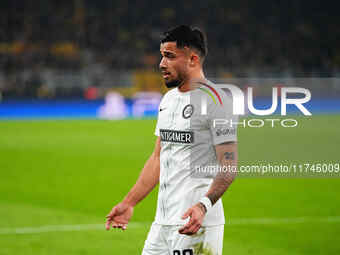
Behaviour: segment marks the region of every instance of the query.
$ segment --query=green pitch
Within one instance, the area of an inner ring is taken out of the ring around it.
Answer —
[[[151,222],[154,218],[157,190],[136,207],[130,226],[126,232],[114,229],[108,232],[104,230],[105,216],[114,204],[120,201],[134,183],[143,164],[152,151],[155,139],[154,132],[155,120],[95,121],[63,121],[10,121],[0,122],[0,254],[62,254],[113,254],[117,255],[140,254]],[[340,234],[340,179],[252,178],[238,178],[223,198],[227,221],[224,238],[224,254],[259,254],[264,255],[283,254],[340,254],[339,238]],[[240,164],[275,163],[339,163],[340,128],[340,115],[325,116],[299,117],[299,127],[293,128],[272,127],[239,129],[239,150]]]

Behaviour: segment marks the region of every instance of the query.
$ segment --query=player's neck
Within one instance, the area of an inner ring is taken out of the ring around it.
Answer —
[[[204,75],[203,70],[199,70],[199,71],[195,73],[194,72],[192,76],[180,86],[178,88],[179,91],[182,92],[187,92],[196,88],[195,84],[198,84],[198,82],[204,82],[204,84],[207,80]]]

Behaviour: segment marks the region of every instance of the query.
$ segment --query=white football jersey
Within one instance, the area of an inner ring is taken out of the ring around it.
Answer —
[[[188,221],[181,218],[185,211],[194,205],[206,194],[213,179],[214,174],[207,172],[207,166],[215,166],[219,165],[216,158],[215,145],[223,143],[237,140],[236,128],[227,126],[222,127],[214,125],[216,119],[237,122],[237,116],[232,115],[232,97],[219,88],[215,85],[209,82],[196,89],[186,92],[180,92],[176,87],[165,94],[160,104],[157,124],[156,126],[155,135],[160,136],[161,141],[160,164],[160,177],[157,207],[155,223],[163,225],[183,225]],[[210,226],[224,224],[225,222],[223,208],[221,199],[219,199],[215,205],[209,210],[204,219],[203,226]],[[204,99],[206,103],[206,107],[202,106]]]

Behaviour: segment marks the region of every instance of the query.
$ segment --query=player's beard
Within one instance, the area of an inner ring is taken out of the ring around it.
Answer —
[[[178,74],[178,75],[177,79],[172,80],[168,81],[165,80],[165,84],[167,88],[174,88],[179,86],[183,83],[184,79],[181,74]]]

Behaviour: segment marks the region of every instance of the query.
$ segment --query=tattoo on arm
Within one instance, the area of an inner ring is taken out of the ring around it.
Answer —
[[[221,197],[231,184],[233,181],[236,175],[236,173],[232,171],[228,171],[224,172],[219,172],[214,179],[210,190],[207,195],[213,205],[217,202],[220,197]],[[229,152],[229,151],[223,153],[223,159],[228,161],[233,160],[237,159],[236,152],[233,151]],[[230,163],[224,162],[225,163],[229,164]]]
[[[213,206],[215,204],[222,195],[224,191],[221,193],[216,190],[215,191],[207,195],[207,196],[210,200]]]
[[[213,205],[218,201],[233,182],[237,174],[237,142],[227,142],[227,143],[216,146],[216,153],[217,159],[221,165],[227,167],[228,171],[219,171],[215,177],[206,195],[210,200]]]
[[[235,158],[234,152],[225,152],[224,154],[224,158],[227,160],[234,160]]]
[[[233,181],[235,176],[234,175],[234,174],[228,171],[227,173],[218,173],[215,178],[213,183],[213,187],[207,195],[207,196],[210,200],[213,206],[217,201],[221,197],[231,184]]]

